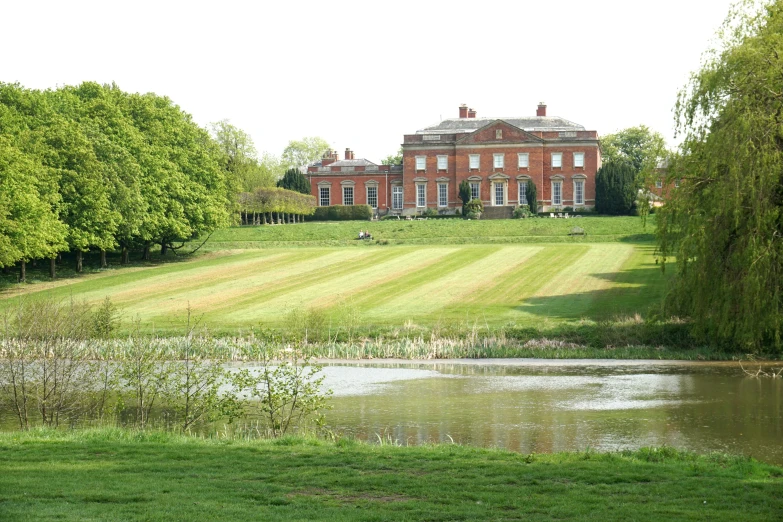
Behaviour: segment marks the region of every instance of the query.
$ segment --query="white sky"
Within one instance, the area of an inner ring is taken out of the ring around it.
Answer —
[[[252,135],[258,150],[279,154],[290,139],[319,135],[342,153],[349,146],[359,156],[375,161],[396,151],[405,135],[445,118],[457,117],[461,102],[476,109],[479,117],[533,116],[539,100],[547,103],[549,116],[561,116],[604,134],[643,123],[660,132],[673,144],[673,108],[678,90],[685,84],[727,13],[732,0],[535,0],[459,2],[434,0],[198,2],[144,1],[0,0],[0,81],[41,89],[85,81],[116,82],[124,91],[166,94],[202,125],[225,118]]]

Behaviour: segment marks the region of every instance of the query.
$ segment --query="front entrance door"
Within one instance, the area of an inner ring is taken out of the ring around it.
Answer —
[[[495,196],[494,200],[495,202],[495,206],[501,206],[505,205],[505,200],[504,196],[505,188],[504,183],[496,182],[494,184],[494,190]]]

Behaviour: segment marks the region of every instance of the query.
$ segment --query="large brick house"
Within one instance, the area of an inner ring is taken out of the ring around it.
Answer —
[[[473,197],[481,199],[486,207],[501,207],[487,213],[499,217],[510,216],[514,206],[527,203],[525,193],[528,179],[536,185],[539,211],[549,211],[566,207],[591,209],[595,202],[595,174],[601,164],[598,134],[566,119],[546,115],[546,105],[539,104],[536,116],[503,118],[478,118],[475,111],[464,105],[459,107],[459,117],[442,121],[404,137],[402,167],[378,165],[363,159],[355,159],[348,148],[343,161],[330,151],[321,162],[307,168],[319,205],[338,204],[369,204],[382,215],[387,213],[414,214],[432,208],[442,213],[454,213],[462,204],[458,197],[458,187],[464,179],[470,183]]]

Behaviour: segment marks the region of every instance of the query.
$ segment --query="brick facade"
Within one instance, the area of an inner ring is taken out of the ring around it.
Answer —
[[[459,107],[459,118],[449,119],[404,137],[402,166],[376,165],[366,160],[354,160],[352,151],[346,150],[345,160],[337,160],[336,153],[330,152],[320,163],[308,168],[314,195],[319,198],[319,187],[330,187],[331,204],[343,204],[340,187],[354,184],[354,205],[367,203],[366,190],[367,183],[378,183],[378,214],[389,212],[411,214],[433,208],[442,213],[454,213],[463,205],[458,197],[459,185],[464,179],[475,185],[485,206],[518,206],[520,185],[532,180],[537,189],[539,211],[559,210],[565,207],[592,208],[595,202],[595,174],[601,164],[601,159],[597,132],[585,130],[582,126],[561,118],[546,116],[546,105],[539,104],[536,116],[521,118],[476,118],[476,110]],[[402,185],[402,209],[392,208],[392,187]]]

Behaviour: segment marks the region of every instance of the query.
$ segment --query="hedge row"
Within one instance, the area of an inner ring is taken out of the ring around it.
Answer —
[[[327,207],[317,207],[314,214],[305,218],[309,221],[337,221],[360,220],[371,220],[373,215],[373,209],[368,205],[351,205],[347,206],[341,205],[335,205]]]

